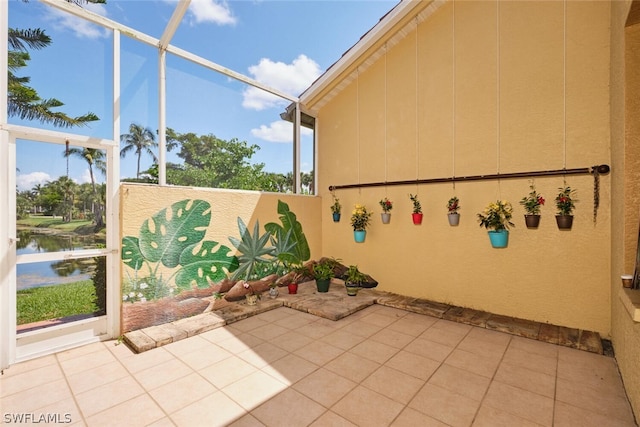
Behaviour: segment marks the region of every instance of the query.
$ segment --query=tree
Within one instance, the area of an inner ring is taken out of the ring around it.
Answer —
[[[158,144],[155,140],[155,133],[149,128],[144,128],[140,125],[131,122],[129,129],[129,133],[120,135],[120,141],[126,145],[120,150],[120,155],[123,159],[129,152],[134,151],[137,157],[137,169],[136,178],[140,179],[140,164],[142,153],[144,152],[150,155],[157,164],[158,159],[152,149],[158,146]]]
[[[65,105],[56,98],[43,99],[39,96],[36,90],[29,86],[30,77],[18,77],[15,72],[26,66],[30,58],[27,47],[34,49],[41,49],[51,44],[51,40],[42,29],[16,29],[10,28],[8,32],[8,40],[10,49],[8,53],[8,115],[27,120],[37,120],[43,123],[50,123],[57,127],[69,128],[75,126],[86,126],[88,122],[100,120],[95,114],[90,112],[84,115],[76,117],[71,117],[64,113],[52,110]]]
[[[102,216],[102,206],[96,185],[94,172],[93,170],[94,166],[104,174],[106,170],[106,164],[104,159],[105,155],[102,150],[89,148],[76,148],[74,147],[67,150],[62,154],[66,157],[72,156],[85,160],[89,168],[90,177],[93,193],[95,203],[93,209],[95,218],[96,228],[100,228],[104,227],[104,222]]]

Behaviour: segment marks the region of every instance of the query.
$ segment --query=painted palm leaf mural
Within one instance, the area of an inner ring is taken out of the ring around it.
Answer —
[[[150,295],[155,298],[165,296],[172,288],[171,282],[175,277],[175,287],[182,289],[191,289],[194,284],[201,289],[210,286],[210,282],[218,282],[238,268],[238,259],[231,254],[231,249],[214,241],[203,241],[211,219],[211,205],[205,200],[183,200],[173,204],[168,208],[162,209],[143,223],[138,236],[127,236],[122,238],[122,261],[134,270],[136,276],[129,278],[133,285],[126,289],[123,298],[141,299],[140,295]],[[174,270],[166,280],[159,272],[160,265]],[[146,289],[157,288],[150,294]],[[157,291],[161,287],[166,291]]]

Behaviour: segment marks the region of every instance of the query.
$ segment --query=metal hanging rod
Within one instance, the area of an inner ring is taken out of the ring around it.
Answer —
[[[396,181],[363,183],[359,184],[333,185],[328,187],[330,191],[342,189],[405,185],[443,183],[450,183],[468,181],[523,178],[546,176],[581,175],[594,173],[601,174],[607,174],[610,170],[610,166],[605,164],[583,168],[565,169],[561,169],[542,171],[518,172],[513,173],[463,176],[459,177],[437,178]]]

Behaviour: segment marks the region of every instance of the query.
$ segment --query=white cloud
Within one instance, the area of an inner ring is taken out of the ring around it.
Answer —
[[[234,25],[237,21],[233,15],[226,1],[206,0],[192,0],[189,9],[196,23],[205,23],[209,22],[221,25]]]
[[[293,127],[292,123],[281,120],[272,122],[269,126],[261,125],[260,128],[255,128],[251,130],[251,134],[255,137],[271,142],[283,143],[281,142],[290,143],[293,141]],[[312,135],[312,131],[307,128],[301,127],[301,135]]]
[[[85,169],[82,175],[79,180],[79,183],[78,181],[74,179],[78,184],[88,183],[92,183],[91,182],[90,172],[88,168],[86,169]],[[94,178],[96,178],[95,175],[95,170],[94,173]],[[97,183],[97,178],[96,181]]]
[[[44,185],[47,181],[51,181],[51,176],[45,172],[34,172],[27,174],[21,174],[17,175],[16,180],[16,184],[19,191],[23,191],[30,190],[37,184]]]
[[[51,12],[48,18],[52,21],[55,28],[62,30],[69,30],[74,33],[77,37],[95,39],[109,36],[109,31],[100,26],[70,14],[54,8],[50,8]],[[86,3],[82,7],[101,16],[107,16],[107,12],[105,6],[102,4]]]
[[[319,65],[314,61],[301,53],[291,64],[280,62],[275,62],[267,58],[261,59],[257,65],[250,66],[248,70],[255,80],[265,85],[273,88],[290,95],[296,96],[303,92],[308,86],[320,76],[321,72]],[[288,102],[276,96],[254,87],[248,87],[243,94],[243,107],[256,110],[260,110],[288,104]]]

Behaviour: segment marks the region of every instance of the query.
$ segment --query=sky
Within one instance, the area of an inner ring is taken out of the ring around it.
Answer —
[[[171,43],[176,46],[287,94],[298,96],[397,4],[397,0],[193,0]],[[101,119],[86,127],[69,129],[70,133],[112,139],[112,37],[111,32],[35,1],[9,0],[9,27],[14,28],[42,28],[52,39],[52,45],[40,50],[30,50],[31,61],[16,74],[30,77],[30,84],[43,99],[56,98],[66,104],[60,110],[72,116],[93,112]],[[167,56],[167,126],[180,133],[212,134],[227,141],[234,138],[260,147],[251,162],[265,163],[265,171],[284,173],[292,170],[292,127],[279,116],[290,102],[172,55]],[[158,54],[156,49],[123,35],[121,39],[121,134],[127,133],[131,122],[156,131],[158,122],[157,91]],[[176,0],[107,0],[107,4],[83,6],[94,12],[159,39],[177,4]],[[19,190],[27,190],[66,174],[67,164],[63,146],[20,140],[17,145],[17,184]],[[302,171],[312,170],[312,135],[303,127],[302,150]],[[78,183],[89,182],[88,168],[81,160],[70,159],[68,175]],[[121,177],[135,177],[137,158],[132,154],[121,160]],[[36,122],[25,122],[10,116],[10,123],[64,131]],[[141,171],[153,164],[150,156],[142,155]],[[168,162],[181,162],[174,152],[169,152]],[[98,182],[104,182],[104,177],[98,174]]]

